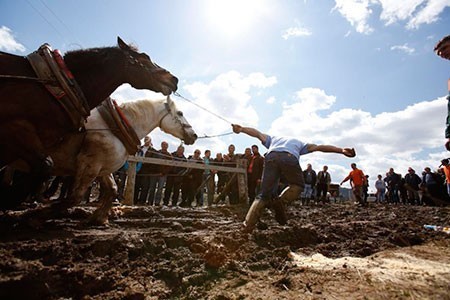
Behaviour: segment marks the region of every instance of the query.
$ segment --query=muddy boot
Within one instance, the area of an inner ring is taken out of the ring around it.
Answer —
[[[273,210],[275,214],[275,218],[277,222],[281,225],[285,225],[286,224],[288,219],[287,216],[284,203],[282,199],[278,198],[272,200],[271,207]]]
[[[244,228],[241,230],[245,233],[251,233],[254,229],[262,213],[266,206],[266,202],[260,199],[255,199],[252,204],[246,216],[244,223],[243,222]]]

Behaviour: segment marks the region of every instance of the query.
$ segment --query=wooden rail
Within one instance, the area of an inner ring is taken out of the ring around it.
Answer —
[[[238,159],[236,167],[228,167],[211,164],[207,165],[203,163],[188,161],[187,162],[174,159],[173,160],[157,158],[153,158],[134,156],[129,156],[128,159],[129,166],[127,172],[127,181],[124,196],[125,199],[123,204],[129,205],[133,205],[134,199],[134,191],[136,176],[136,165],[138,162],[177,167],[181,167],[193,169],[198,169],[220,171],[232,173],[237,173],[238,178],[239,196],[240,202],[247,201],[248,196],[247,183],[247,160],[243,159]]]

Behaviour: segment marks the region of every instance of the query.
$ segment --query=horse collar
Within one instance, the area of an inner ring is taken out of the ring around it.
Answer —
[[[83,92],[65,63],[63,58],[58,50],[53,50],[48,44],[44,44],[36,51],[30,54],[26,57],[37,76],[41,80],[48,81],[43,83],[44,85],[51,95],[56,98],[67,114],[71,121],[74,128],[78,130],[83,127],[87,117],[90,113],[89,105]]]

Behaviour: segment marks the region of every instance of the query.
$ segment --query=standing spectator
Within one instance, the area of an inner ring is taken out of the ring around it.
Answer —
[[[441,39],[435,46],[434,50],[438,56],[439,56],[445,59],[449,59],[450,61],[450,35]]]
[[[246,149],[245,147],[244,153],[241,157],[242,159],[246,159],[247,161],[247,166],[249,165],[252,155],[252,153],[251,148],[247,147]]]
[[[307,168],[303,171],[304,185],[304,190],[302,200],[302,205],[309,205],[310,201],[314,198],[314,188],[316,185],[316,181],[317,177],[316,173],[313,169],[311,164],[307,164]]]
[[[210,206],[213,204],[215,189],[215,181],[214,179],[215,175],[215,171],[206,169],[203,174],[203,180],[205,183],[206,190],[207,194],[207,205]],[[203,161],[206,166],[208,166],[212,164],[211,154],[211,150],[205,150],[204,155]],[[203,204],[203,192],[201,191],[201,195],[202,201],[201,201]]]
[[[203,171],[202,169],[197,169],[191,168],[183,178],[182,187],[182,201],[179,206],[186,207],[191,207],[195,197],[197,206],[202,206],[200,195],[198,192],[198,190],[202,183]],[[201,153],[199,149],[194,150],[194,154],[188,157],[188,162],[204,163],[201,157],[200,158]]]
[[[427,205],[437,205],[442,201],[440,198],[440,180],[439,176],[435,173],[431,171],[430,167],[426,167],[423,174],[422,183],[424,187],[424,194],[422,200],[423,203]]]
[[[167,179],[167,175],[169,172],[171,167],[169,166],[160,165],[159,168],[159,174],[155,188],[155,192],[151,191],[151,194],[155,194],[154,198],[154,202],[156,206],[159,206],[162,198],[162,193]],[[168,150],[168,144],[166,141],[162,141],[164,142],[161,142],[161,149],[155,155],[156,159],[157,158],[168,160],[172,160],[172,156],[170,152]]]
[[[362,206],[367,206],[367,203],[363,201],[362,194],[362,190],[363,186],[365,183],[366,178],[364,174],[361,170],[357,168],[356,163],[352,163],[351,166],[352,170],[347,177],[342,180],[341,185],[345,182],[349,180],[351,180],[352,190],[358,204]]]
[[[230,167],[236,167],[237,165],[237,161],[238,157],[235,153],[235,146],[231,143],[228,148],[228,152],[224,157],[225,166]],[[237,204],[239,200],[238,184],[237,177],[235,176],[231,183],[229,192],[228,193],[229,200],[230,204]],[[227,173],[227,181],[231,179],[233,174]]]
[[[115,172],[115,176],[114,176],[118,189],[118,195],[117,199],[120,201],[124,200],[124,193],[125,185],[127,177],[127,173],[128,165],[126,161],[125,163],[120,169]]]
[[[342,148],[331,145],[320,145],[305,143],[295,138],[272,136],[263,133],[256,129],[233,124],[232,126],[235,133],[244,133],[248,135],[259,139],[268,150],[266,155],[263,173],[261,199],[255,199],[246,216],[244,223],[244,232],[252,232],[263,211],[267,206],[271,206],[275,212],[275,218],[279,224],[283,225],[287,223],[287,216],[284,207],[284,202],[289,203],[297,199],[302,191],[304,186],[302,171],[299,162],[300,156],[306,154],[317,151],[343,154],[348,157],[352,157],[356,156],[354,149],[348,148]],[[280,195],[274,193],[282,176],[288,186],[282,191]]]
[[[408,201],[411,205],[415,205],[415,204],[419,205],[421,204],[419,192],[420,188],[420,185],[422,182],[421,178],[416,174],[414,169],[410,167],[409,166],[408,171],[408,172],[405,176],[405,187],[407,191],[407,195]]]
[[[318,172],[317,177],[317,201],[322,201],[324,204],[327,200],[327,195],[329,186],[331,182],[331,177],[329,173],[328,171],[327,173],[328,167],[327,165],[323,166],[323,170]]]
[[[149,195],[149,191],[152,186],[156,185],[157,175],[160,166],[154,164],[144,163],[137,174],[135,184],[134,204],[146,204]],[[157,151],[152,145],[150,136],[146,136],[144,139],[144,144],[138,152],[138,156],[149,157],[153,157]],[[153,202],[153,197],[148,200]]]
[[[217,194],[220,194],[222,191],[226,183],[227,177],[227,173],[223,171],[218,171],[217,174],[218,179],[217,184]],[[223,166],[224,166],[224,161],[222,153],[221,154],[220,152],[216,154],[216,158],[214,160],[214,165]]]
[[[439,56],[445,59],[450,59],[450,35],[443,38],[435,45],[434,50],[438,56]],[[447,115],[446,122],[445,137],[447,140],[445,144],[446,149],[450,152],[450,79],[448,79],[448,91],[449,93],[447,97]]]
[[[363,199],[364,203],[367,203],[368,196],[369,180],[369,175],[365,175],[365,179],[362,190],[363,190]]]
[[[400,181],[398,185],[400,196],[401,202],[405,205],[406,205],[408,201],[406,200],[408,199],[407,195],[406,182],[404,178],[401,174],[399,174],[400,178]]]
[[[401,181],[401,177],[399,174],[395,173],[393,168],[390,168],[387,177],[387,183],[389,191],[389,198],[392,203],[397,204],[400,202],[399,199],[399,189]]]
[[[127,174],[129,166],[129,164],[127,160],[122,167],[117,171],[116,172],[116,183],[118,187],[118,200],[120,201],[124,200],[124,194],[125,186],[127,178]],[[137,162],[136,167],[136,174],[139,172],[142,166],[142,162]],[[137,195],[138,191],[135,187],[136,191],[135,192],[135,198]],[[136,182],[135,185],[136,187]]]
[[[443,168],[440,169],[444,172],[445,176],[445,180],[447,191],[447,193],[450,197],[450,162],[448,158],[441,160],[441,165],[439,166]]]
[[[382,175],[379,174],[377,177],[378,178],[375,183],[376,193],[376,202],[380,203],[385,202],[386,185],[384,180],[382,179]]]
[[[446,149],[449,151],[450,151],[450,79],[448,79],[448,94],[446,98],[448,102],[447,103],[447,115],[446,122],[445,137],[447,140],[445,144]]]
[[[174,167],[170,169],[170,170],[167,178],[163,201],[166,206],[169,204],[169,200],[171,196],[171,206],[177,206],[178,201],[182,182],[183,174],[185,173],[186,169],[182,167]],[[180,145],[175,152],[172,153],[172,158],[176,161],[182,161],[186,162],[187,160],[184,154],[184,147]]]
[[[251,205],[255,198],[258,193],[258,188],[261,182],[262,173],[264,165],[264,158],[260,155],[258,146],[253,144],[251,148],[252,152],[251,159],[247,169],[248,179],[248,190],[249,204]]]

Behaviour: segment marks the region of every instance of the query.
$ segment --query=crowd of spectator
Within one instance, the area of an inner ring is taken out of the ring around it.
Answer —
[[[409,167],[405,175],[400,174],[395,172],[391,167],[384,177],[380,174],[377,177],[375,184],[376,191],[375,196],[375,202],[396,204],[413,205],[431,205],[436,206],[447,205],[450,201],[450,192],[449,188],[450,178],[450,167],[448,159],[443,159],[440,166],[435,172],[429,167],[425,167],[420,176],[416,172],[413,168]]]
[[[134,205],[144,205],[192,207],[211,206],[217,202],[222,203],[237,204],[239,200],[238,184],[237,177],[231,173],[209,169],[200,169],[161,165],[148,163],[137,163],[134,199]],[[373,203],[390,204],[417,205],[429,205],[438,206],[450,204],[450,164],[448,159],[443,159],[438,169],[433,171],[428,166],[418,175],[414,169],[409,167],[405,175],[395,172],[392,167],[384,175],[378,174],[372,199]],[[170,152],[168,143],[164,141],[160,144],[160,149],[154,148],[150,137],[146,137],[139,151],[136,156],[158,158],[177,161],[192,162],[208,165],[235,167],[238,159],[246,159],[247,173],[248,205],[252,203],[259,192],[264,162],[264,156],[260,154],[258,145],[253,145],[245,149],[244,154],[236,154],[234,144],[229,145],[227,153],[216,153],[214,159],[210,150],[206,150],[202,153],[197,148],[191,155],[186,155],[184,147],[180,145],[174,152]],[[333,199],[337,201],[339,194],[339,187],[331,184],[332,180],[331,175],[326,165],[317,173],[310,164],[303,170],[304,188],[299,200],[304,205],[326,203]],[[357,168],[353,162],[354,168],[348,177],[352,188],[352,197],[357,204],[366,205],[369,197],[369,175],[360,174],[365,177],[359,182],[350,176]],[[65,178],[56,178],[45,193],[44,197],[48,198],[55,193],[58,186],[62,184],[59,198],[64,198],[71,186],[71,177]],[[114,174],[118,187],[118,201],[124,200],[124,191],[128,167],[128,162]],[[279,190],[283,190],[284,184],[280,182]],[[89,203],[89,194],[84,200]]]
[[[200,169],[175,166],[167,166],[148,163],[137,163],[136,168],[136,177],[134,193],[134,204],[138,205],[171,206],[189,207],[194,206],[200,207],[213,205],[216,199],[215,194],[222,194],[221,201],[236,205],[239,201],[238,182],[236,177],[232,173],[210,169]],[[234,144],[229,145],[227,154],[216,153],[215,158],[211,158],[211,150],[205,150],[203,154],[197,149],[190,155],[186,155],[184,147],[180,145],[175,152],[169,153],[167,142],[163,141],[159,150],[153,147],[150,136],[144,138],[144,144],[136,155],[141,157],[158,158],[176,161],[191,162],[214,166],[237,167],[237,159],[245,159],[247,168],[247,182],[248,194],[250,203],[256,198],[261,179],[264,160],[263,156],[259,154],[259,147],[255,145],[245,149],[244,154],[236,154]],[[115,177],[118,184],[119,199],[124,199],[123,195],[128,167],[128,162],[116,172]]]

